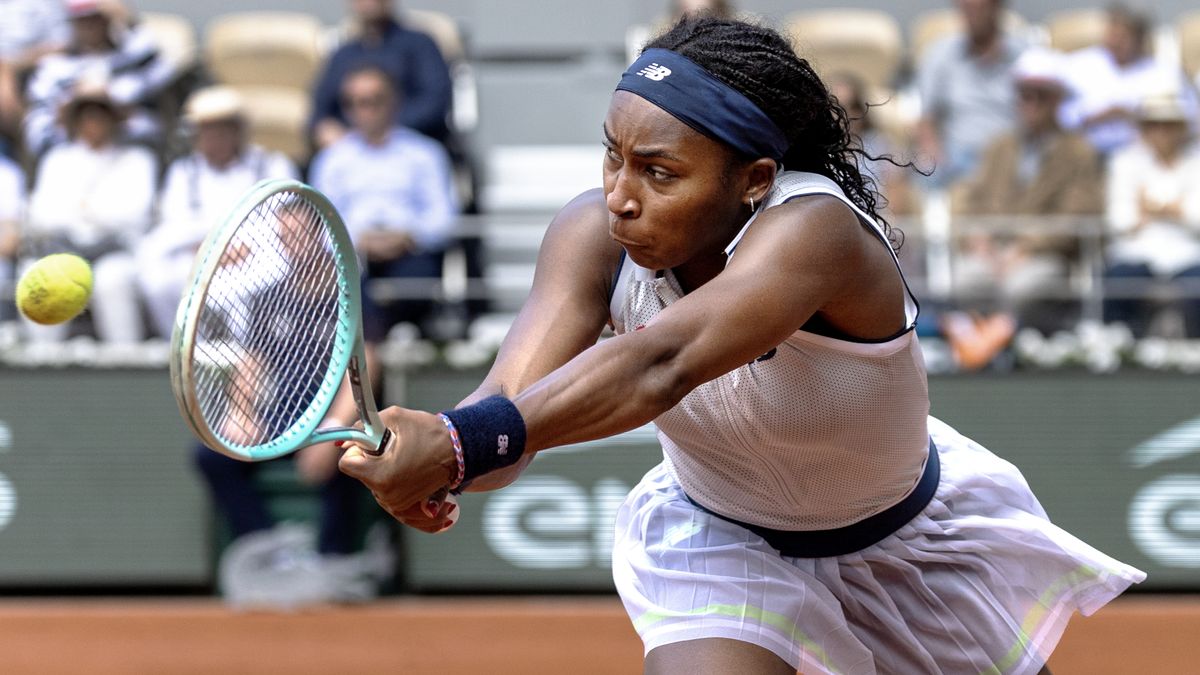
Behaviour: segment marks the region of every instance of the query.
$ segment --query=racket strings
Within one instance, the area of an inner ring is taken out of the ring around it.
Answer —
[[[324,218],[316,207],[295,193],[278,193],[253,210],[234,233],[221,255],[199,317],[195,353],[195,390],[206,424],[221,440],[232,445],[251,446],[266,444],[286,433],[308,411],[329,369],[339,325],[344,319],[345,283],[358,283],[342,279]]]

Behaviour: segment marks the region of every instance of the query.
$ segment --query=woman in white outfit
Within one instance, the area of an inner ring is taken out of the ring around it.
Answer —
[[[90,308],[97,337],[106,342],[125,343],[141,341],[146,335],[136,280],[137,272],[133,251],[150,224],[157,183],[157,160],[147,148],[126,143],[119,139],[119,125],[125,111],[110,98],[102,83],[83,83],[61,113],[71,141],[53,148],[41,160],[29,205],[28,226],[23,233],[24,266],[43,255],[59,252],[74,252],[91,261],[94,277]],[[34,339],[51,341],[66,338],[69,325],[39,326],[26,322]]]
[[[249,141],[249,128],[244,101],[235,89],[225,86],[210,86],[192,93],[183,107],[184,119],[192,133],[193,151],[173,161],[167,169],[159,204],[159,222],[143,239],[138,248],[139,284],[145,298],[153,326],[159,337],[170,338],[179,300],[190,281],[192,262],[205,237],[215,228],[254,184],[264,179],[297,177],[298,173],[291,161],[280,153],[267,150]]]
[[[843,112],[805,61],[773,30],[735,21],[704,18],[684,21],[654,40],[622,77],[604,122],[604,188],[580,195],[558,215],[546,233],[531,294],[483,384],[457,408],[438,415],[390,407],[382,416],[399,439],[378,458],[351,447],[341,459],[342,470],[363,480],[395,518],[431,532],[451,523],[453,505],[432,506],[426,496],[449,490],[498,488],[514,479],[536,451],[612,435],[655,420],[665,457],[630,494],[618,515],[613,562],[616,585],[645,646],[648,673],[1038,673],[1074,610],[1090,613],[1145,576],[1051,525],[1017,469],[929,416],[925,370],[913,327],[918,312],[875,211],[874,193],[858,172]],[[617,336],[596,343],[607,323]]]

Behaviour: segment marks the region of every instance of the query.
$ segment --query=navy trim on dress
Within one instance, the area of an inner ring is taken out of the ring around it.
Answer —
[[[614,296],[620,280],[622,271],[627,254],[625,249],[621,248],[620,254],[617,266],[608,291],[607,304],[611,305]]]
[[[931,439],[928,459],[921,477],[912,492],[898,503],[881,512],[848,526],[826,530],[809,530],[801,531],[777,530],[741,522],[712,511],[685,494],[689,502],[706,513],[740,526],[760,536],[784,557],[810,558],[833,557],[857,552],[875,544],[896,532],[919,514],[932,500],[940,481],[940,465],[937,450]]]

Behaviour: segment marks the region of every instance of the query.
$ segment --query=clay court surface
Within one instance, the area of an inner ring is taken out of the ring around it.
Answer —
[[[641,672],[641,646],[615,597],[555,598],[430,598],[390,599],[362,607],[313,609],[294,613],[232,612],[213,599],[0,599],[0,674],[67,673],[109,674],[242,673],[374,673],[451,675],[459,673],[486,673],[490,675],[560,673],[575,675]],[[1200,596],[1134,596],[1120,599],[1093,618],[1074,619],[1051,665],[1056,675],[1200,674]]]

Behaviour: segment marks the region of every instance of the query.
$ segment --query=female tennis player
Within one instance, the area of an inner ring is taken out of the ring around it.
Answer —
[[[918,306],[906,287],[869,183],[857,169],[844,113],[806,62],[771,29],[729,20],[683,20],[651,43],[620,80],[604,122],[603,188],[577,197],[552,221],[542,247],[532,291],[482,386],[456,409],[439,415],[390,407],[381,415],[399,440],[379,458],[348,449],[340,467],[369,485],[383,506],[403,522],[428,531],[445,527],[449,507],[423,514],[421,499],[442,489],[494,489],[512,481],[537,451],[624,432],[653,419],[659,430],[665,460],[645,476],[619,510],[613,562],[617,589],[645,645],[647,673],[1039,673],[1073,611],[1094,612],[1145,574],[1105,555],[1051,524],[1017,469],[928,415],[927,377],[913,328]],[[596,343],[606,323],[617,336]]]

